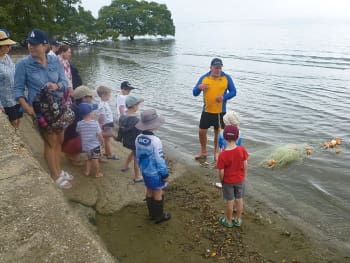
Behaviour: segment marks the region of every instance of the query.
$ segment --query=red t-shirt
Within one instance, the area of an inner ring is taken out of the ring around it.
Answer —
[[[244,181],[245,179],[244,167],[244,163],[248,158],[248,154],[244,146],[237,146],[237,147],[231,150],[225,150],[221,152],[220,153],[218,157],[217,166],[216,168],[220,170],[224,168],[224,173],[223,182],[228,183],[239,183]]]

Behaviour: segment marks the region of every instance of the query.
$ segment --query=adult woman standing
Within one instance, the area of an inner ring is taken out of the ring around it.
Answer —
[[[20,105],[16,103],[13,92],[14,82],[15,66],[8,54],[11,48],[11,45],[17,43],[10,39],[5,31],[0,30],[0,112],[5,112],[7,115],[9,120],[13,126],[16,130],[19,126],[20,118],[22,117],[22,113],[20,111]]]
[[[67,81],[62,67],[57,57],[45,55],[49,43],[48,38],[45,32],[39,29],[33,29],[28,35],[27,41],[28,43],[29,56],[22,59],[17,63],[15,73],[15,84],[14,89],[15,93],[15,97],[24,109],[26,113],[36,119],[36,114],[33,108],[33,103],[34,99],[41,89],[46,86],[49,90],[54,91],[57,95],[62,96],[67,90]],[[64,136],[64,128],[55,130],[45,129],[42,134],[44,138],[44,156],[52,178],[60,188],[68,189],[73,185],[68,181],[73,179],[73,177],[61,169],[60,159],[61,155],[61,147]],[[28,96],[24,95],[27,88]]]
[[[71,57],[72,53],[71,54],[71,49],[69,45],[61,45],[58,50],[58,57],[61,64],[64,70],[64,72],[68,82],[68,89],[69,93],[67,97],[67,99],[72,98],[73,96],[73,92],[72,75],[70,63],[69,61]]]

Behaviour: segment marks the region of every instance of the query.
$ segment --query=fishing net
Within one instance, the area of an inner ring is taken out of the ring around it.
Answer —
[[[274,150],[272,154],[268,157],[268,159],[263,161],[262,166],[266,168],[282,168],[286,167],[292,163],[295,162],[301,161],[303,157],[305,154],[305,149],[306,145],[304,144],[288,144],[286,145],[280,146]]]

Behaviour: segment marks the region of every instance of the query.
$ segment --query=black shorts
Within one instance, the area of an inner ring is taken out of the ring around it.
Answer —
[[[16,104],[15,106],[10,107],[6,107],[4,108],[5,112],[8,116],[9,121],[11,122],[16,120],[22,118],[23,114],[24,113],[20,111],[20,104]]]
[[[212,125],[216,130],[220,128],[222,128],[223,130],[224,126],[223,117],[225,113],[218,113],[212,114],[214,113],[208,113],[203,111],[201,115],[199,126],[200,129],[207,129],[211,127]]]
[[[113,133],[114,123],[112,122],[108,123],[107,123],[102,126],[102,128],[103,132],[108,133]]]

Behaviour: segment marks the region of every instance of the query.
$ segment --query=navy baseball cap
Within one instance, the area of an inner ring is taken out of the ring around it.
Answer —
[[[95,110],[99,107],[98,106],[97,104],[86,103],[84,102],[79,105],[79,111],[80,115],[84,118],[86,115]]]
[[[53,40],[49,43],[53,46],[58,46],[62,45],[59,41],[55,40]]]
[[[128,81],[123,81],[121,84],[121,89],[129,90],[134,89],[136,89],[132,86],[131,85]]]
[[[223,63],[221,59],[217,58],[213,58],[211,62],[211,66],[223,66]]]
[[[44,44],[44,45],[49,44],[49,41],[47,36],[45,32],[39,29],[33,29],[33,30],[29,32],[27,40],[31,45],[35,45]]]

